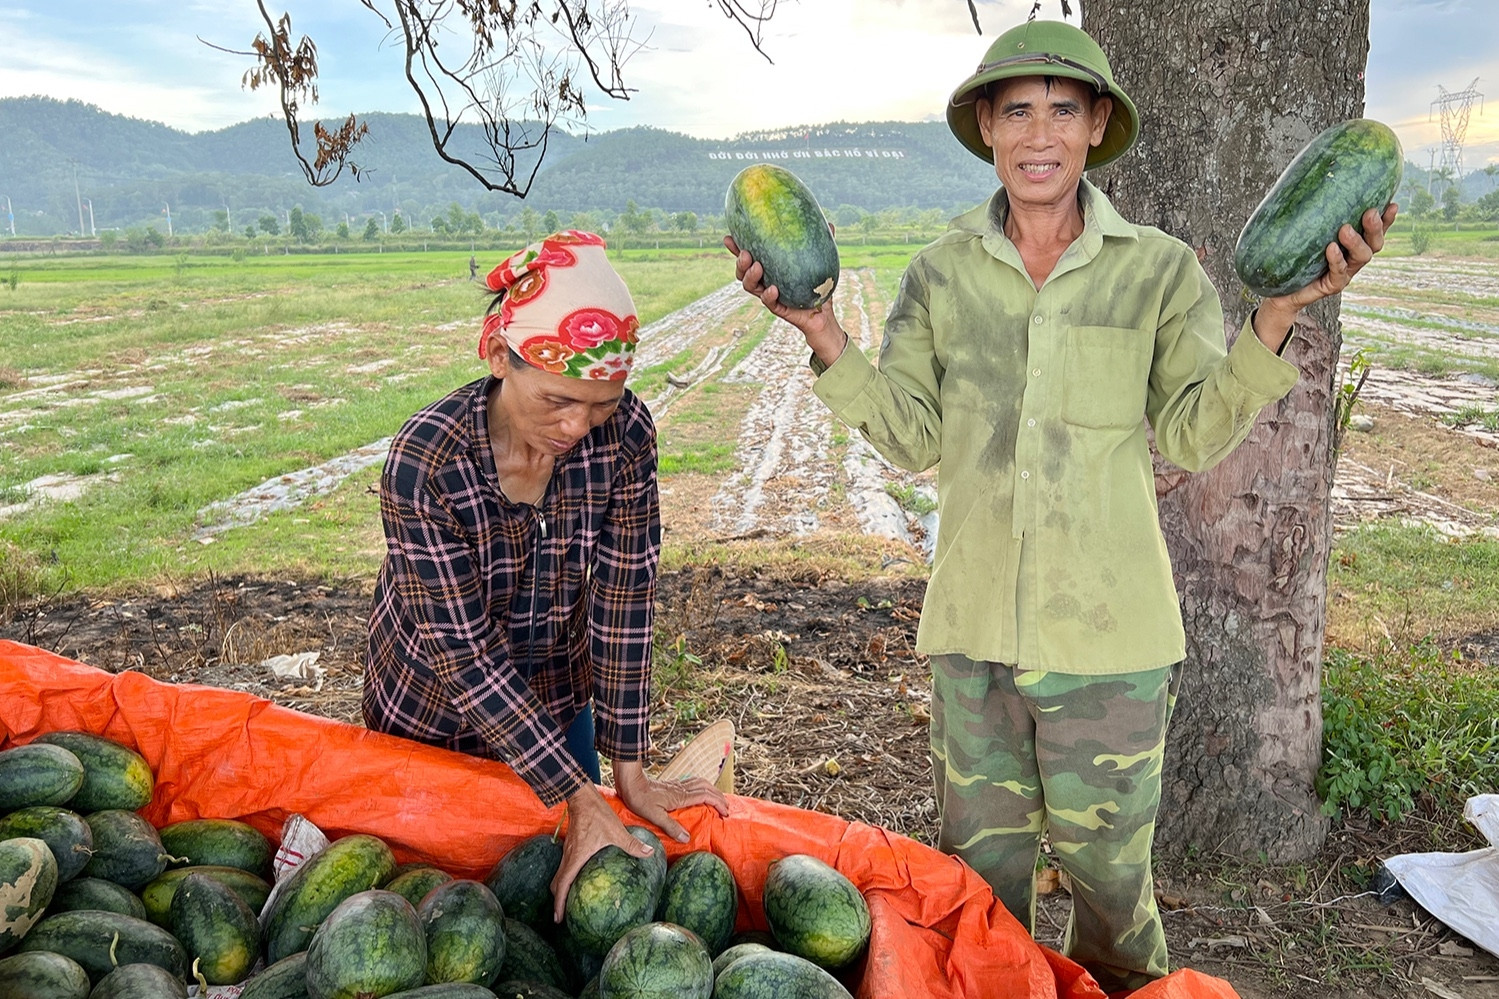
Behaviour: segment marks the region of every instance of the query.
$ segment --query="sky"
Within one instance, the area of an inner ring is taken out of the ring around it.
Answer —
[[[773,64],[752,49],[743,31],[718,12],[716,0],[631,0],[640,46],[625,64],[625,84],[637,90],[627,102],[600,96],[589,102],[588,129],[597,132],[645,124],[706,138],[725,138],[750,130],[833,121],[926,120],[937,118],[951,91],[979,61],[987,42],[975,34],[964,0],[783,0],[763,39]],[[81,100],[113,113],[161,122],[186,131],[212,130],[278,111],[273,92],[244,89],[240,80],[253,61],[242,53],[263,26],[255,0],[0,0],[0,97],[39,95]],[[1394,127],[1410,160],[1426,167],[1443,139],[1435,99],[1466,90],[1474,80],[1488,99],[1471,107],[1464,148],[1465,170],[1499,162],[1499,0],[1371,0],[1371,37],[1365,113]],[[358,0],[265,0],[272,15],[291,12],[293,36],[310,35],[317,44],[321,79],[316,113],[327,118],[372,111],[417,112],[421,108],[404,81],[400,41]],[[1025,18],[1031,0],[978,0],[986,40]],[[1042,16],[1060,16],[1058,0],[1046,0]]]

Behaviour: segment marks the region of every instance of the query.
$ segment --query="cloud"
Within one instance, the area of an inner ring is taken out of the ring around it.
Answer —
[[[965,4],[954,0],[829,0],[782,6],[764,32],[763,55],[753,49],[742,29],[705,4],[684,4],[677,0],[638,0],[636,7],[650,33],[649,45],[626,66],[626,78],[639,94],[628,103],[608,103],[591,112],[591,125],[604,130],[642,121],[705,138],[726,138],[745,131],[838,120],[922,120],[940,114],[952,89],[977,65],[989,40],[1005,28],[1024,19],[1030,0],[992,0],[979,5],[986,38],[976,35]]]
[[[1490,0],[1372,0],[1365,114],[1388,123],[1401,139],[1407,160],[1426,168],[1440,158],[1443,139],[1440,109],[1433,106],[1445,90],[1450,94],[1461,92],[1477,77],[1479,91],[1499,87],[1499,7]],[[1469,113],[1463,155],[1465,169],[1472,170],[1499,159],[1499,113],[1474,101]]]
[[[940,117],[948,95],[981,57],[987,41],[1026,17],[1032,0],[977,0],[984,37],[976,35],[964,0],[805,0],[781,3],[763,38],[768,60],[754,50],[741,27],[727,20],[709,0],[631,0],[643,46],[625,66],[625,81],[635,91],[627,102],[590,94],[589,126],[595,131],[649,124],[706,138],[726,138],[745,131],[837,120],[929,120]],[[263,26],[254,0],[136,0],[124,5],[91,0],[0,0],[0,96],[42,94],[91,102],[107,110],[192,131],[217,128],[279,111],[274,92],[244,90],[240,80],[253,61],[203,43],[244,51]],[[1430,113],[1439,85],[1457,91],[1479,76],[1479,89],[1495,90],[1486,109],[1471,113],[1464,160],[1471,169],[1499,159],[1499,7],[1491,0],[1372,0],[1366,113],[1396,127],[1410,159],[1424,164],[1441,137],[1439,120]],[[321,101],[311,112],[329,117],[374,111],[416,112],[420,108],[403,78],[400,40],[358,0],[300,0],[269,6],[274,13],[291,6],[293,35],[314,37],[318,46]],[[1043,17],[1059,16],[1058,0],[1044,0]]]

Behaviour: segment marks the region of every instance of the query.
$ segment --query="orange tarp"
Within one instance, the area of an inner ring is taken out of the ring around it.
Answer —
[[[155,800],[142,812],[155,826],[204,816],[241,819],[275,839],[286,817],[299,812],[334,838],[359,831],[378,835],[391,845],[400,861],[432,862],[460,877],[483,878],[506,851],[527,836],[556,828],[562,809],[547,810],[508,767],[282,708],[262,698],[218,688],[160,683],[138,673],[109,674],[25,645],[0,640],[0,749],[64,728],[92,731],[133,747],[147,759],[157,777]],[[666,843],[669,859],[689,850],[711,850],[728,861],[742,889],[740,927],[765,928],[760,893],[769,862],[791,853],[809,853],[837,867],[866,894],[874,922],[869,954],[855,974],[859,999],[915,999],[921,997],[1104,999],[1096,984],[1073,962],[1035,943],[994,897],[984,880],[954,858],[880,828],[750,798],[732,797],[729,818],[703,806],[677,814],[692,836],[689,844]],[[1139,999],[1237,999],[1226,982],[1184,969],[1134,994]]]

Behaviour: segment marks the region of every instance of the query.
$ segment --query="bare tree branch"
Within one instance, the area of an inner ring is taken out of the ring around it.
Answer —
[[[1028,16],[1027,21],[1034,20],[1039,12],[1043,4],[1042,0],[1034,0],[1033,4]],[[1064,17],[1070,17],[1072,14],[1072,10],[1069,0],[1059,0],[1059,4]],[[972,8],[972,0],[969,0],[970,8]]]
[[[715,6],[727,17],[743,27],[753,46],[769,63],[774,64],[772,60],[762,47],[762,33],[764,27],[774,16],[779,0],[760,0],[754,5],[755,9],[751,9],[751,5],[740,0],[709,0],[711,6]]]
[[[627,101],[634,90],[625,83],[623,67],[643,47],[628,0],[358,0],[403,40],[405,77],[421,104],[435,150],[442,159],[464,169],[487,189],[525,197],[545,155],[551,130],[560,124],[586,124],[586,93],[577,70],[585,65],[593,87],[610,98]],[[267,29],[251,45],[256,65],[244,74],[245,87],[276,86],[293,152],[313,186],[332,184],[346,165],[357,181],[362,170],[348,156],[370,129],[352,115],[336,128],[313,122],[317,152],[310,162],[302,150],[300,123],[303,106],[317,104],[317,48],[306,35],[293,45],[289,13],[273,20],[262,0],[255,0]],[[763,32],[780,0],[707,0],[708,4],[744,29],[753,47],[769,60],[762,47]],[[477,124],[482,141],[475,146],[463,124]]]
[[[315,104],[317,100],[317,65],[315,44],[305,35],[292,47],[290,14],[283,14],[279,20],[272,19],[262,0],[256,3],[269,34],[258,34],[251,45],[260,64],[245,73],[244,84],[252,90],[275,83],[294,154],[311,185],[324,186],[336,180],[346,165],[357,181],[361,169],[348,157],[355,144],[368,133],[368,126],[357,122],[352,114],[334,133],[315,122],[314,133],[317,150],[314,162],[309,163],[301,148],[297,115],[303,98]]]
[[[976,31],[978,34],[982,35],[982,29],[979,20],[978,14],[974,0],[967,0],[968,9]]]

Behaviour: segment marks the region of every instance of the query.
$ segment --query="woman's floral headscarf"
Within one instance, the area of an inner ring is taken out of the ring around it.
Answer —
[[[480,357],[487,357],[489,336],[498,331],[509,348],[529,364],[544,371],[576,378],[623,381],[630,371],[638,338],[639,324],[628,288],[606,259],[604,239],[592,233],[570,230],[551,235],[512,255],[487,275],[486,285],[493,292],[505,292],[498,311],[485,317],[479,348]]]

